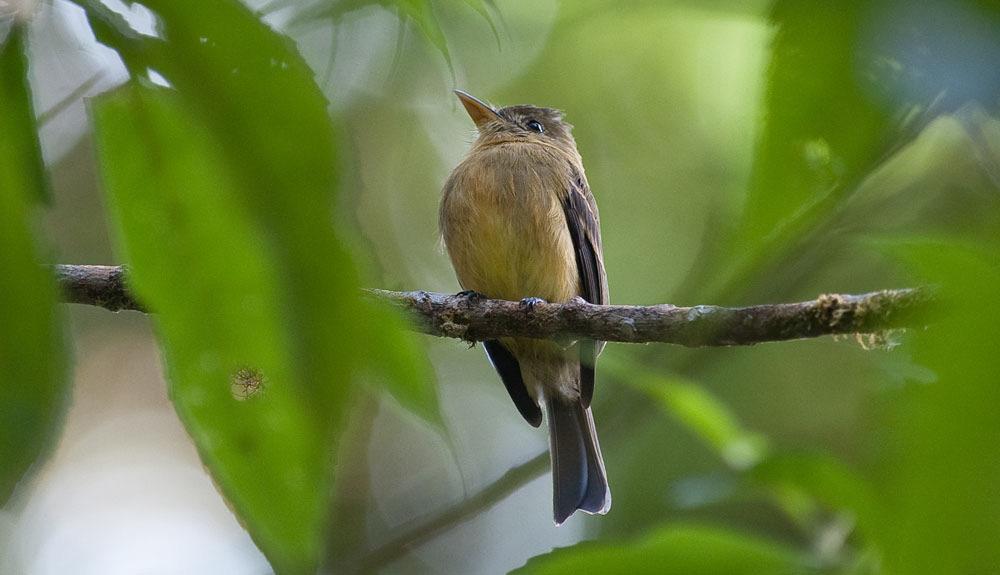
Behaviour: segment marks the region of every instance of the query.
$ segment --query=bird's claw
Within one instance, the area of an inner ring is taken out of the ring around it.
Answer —
[[[547,303],[546,300],[540,298],[534,297],[527,297],[520,300],[520,306],[529,312],[533,311],[535,306],[539,304]]]
[[[456,295],[471,301],[485,299],[487,299],[485,295],[479,292],[472,290],[464,290],[456,294]]]

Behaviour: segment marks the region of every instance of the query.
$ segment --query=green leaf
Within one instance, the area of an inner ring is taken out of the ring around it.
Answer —
[[[768,449],[764,437],[745,430],[729,410],[699,384],[673,375],[663,375],[628,365],[616,356],[608,355],[602,359],[602,367],[621,381],[633,386],[642,391],[658,402],[665,412],[674,417],[689,430],[712,447],[727,464],[737,469],[745,469],[757,463]]]
[[[635,541],[612,543],[583,543],[533,558],[523,567],[513,572],[522,575],[578,575],[582,573],[613,573],[677,575],[756,575],[810,573],[802,557],[793,551],[769,541],[715,528],[692,526],[673,526],[661,529]]]
[[[788,513],[796,517],[796,506],[805,505],[807,514],[815,510],[816,503],[849,514],[863,534],[874,539],[878,537],[878,522],[881,518],[881,511],[871,484],[835,458],[824,454],[810,453],[777,453],[766,458],[750,471],[750,476],[772,492]]]
[[[112,214],[117,222],[135,291],[153,311],[164,350],[174,404],[218,485],[276,569],[281,572],[307,572],[316,568],[330,485],[329,415],[297,371],[293,337],[285,320],[274,253],[240,196],[240,187],[206,129],[192,118],[175,93],[129,85],[93,106],[102,172]]]
[[[2,159],[11,169],[4,171],[0,176],[4,178],[4,186],[12,194],[25,193],[24,201],[35,202],[48,200],[48,190],[45,169],[37,136],[36,123],[28,80],[26,49],[26,30],[20,25],[15,25],[0,47],[0,82],[0,102],[3,106],[2,120],[3,138],[1,145]]]
[[[383,383],[405,406],[440,424],[432,377],[412,335],[402,332],[402,320],[360,298],[359,275],[340,233],[334,232],[337,172],[333,133],[324,98],[290,40],[275,33],[238,2],[148,1],[147,6],[157,13],[167,51],[153,51],[148,65],[164,76],[174,89],[170,94],[133,86],[94,108],[102,167],[139,297],[157,313],[176,406],[214,478],[276,570],[283,573],[314,572],[321,560],[338,442],[359,379],[372,372],[387,375]]]
[[[923,281],[939,285],[940,307],[927,329],[913,335],[914,360],[932,370],[938,377],[930,384],[904,386],[894,400],[888,420],[883,424],[890,431],[882,471],[881,487],[888,512],[882,527],[885,536],[884,563],[887,573],[942,574],[986,573],[995,571],[1000,562],[1000,521],[1000,491],[1000,451],[996,448],[1000,430],[998,423],[1000,357],[996,350],[1000,310],[995,301],[1000,290],[1000,247],[995,240],[974,245],[947,240],[921,240],[898,242],[895,250]]]
[[[402,406],[433,425],[441,432],[446,428],[434,384],[435,377],[423,348],[418,342],[415,334],[410,331],[405,319],[401,318],[393,311],[369,302],[364,302],[363,313],[367,314],[367,323],[380,327],[370,331],[366,347],[364,362],[369,369],[386,376],[378,381]]]
[[[454,74],[453,64],[447,42],[439,21],[435,15],[430,0],[394,0],[394,3],[401,12],[414,22],[423,35],[441,54],[448,65],[450,71]]]
[[[816,4],[785,0],[776,3],[771,11],[771,20],[776,29],[767,76],[764,129],[758,141],[743,231],[746,238],[756,241],[767,236],[781,222],[809,205],[841,192],[879,160],[891,137],[887,112],[872,99],[873,93],[860,71],[859,65],[872,59],[872,55],[859,52],[858,37],[866,20],[868,2],[856,1]]]
[[[498,49],[502,47],[501,42],[501,38],[495,21],[493,16],[494,12],[499,13],[497,6],[493,0],[465,0],[466,4],[480,15],[487,22],[496,41]]]
[[[40,264],[35,239],[34,207],[47,196],[46,182],[28,84],[24,28],[15,24],[0,48],[0,158],[0,268],[10,271],[4,277],[3,295],[0,299],[0,462],[0,506],[7,501],[18,482],[56,437],[61,414],[67,398],[64,343],[56,301],[58,292],[51,276]]]
[[[382,365],[390,373],[389,389],[405,404],[432,418],[437,412],[435,394],[426,361],[420,362],[412,334],[402,333],[401,322],[359,298],[359,275],[343,243],[332,227],[336,169],[333,134],[324,99],[309,69],[288,38],[276,34],[236,0],[213,2],[153,0],[146,4],[160,15],[164,35],[171,43],[173,57],[158,70],[176,86],[189,107],[213,132],[227,161],[233,165],[250,212],[268,238],[275,257],[294,337],[299,372],[339,427],[350,388],[348,381],[355,369]],[[409,369],[398,369],[400,362],[409,364]]]

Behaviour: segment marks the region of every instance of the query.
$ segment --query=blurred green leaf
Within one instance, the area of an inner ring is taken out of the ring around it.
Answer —
[[[376,381],[405,408],[433,425],[440,431],[444,430],[445,424],[438,401],[434,374],[424,351],[417,341],[415,333],[408,330],[404,320],[398,317],[396,313],[377,304],[363,302],[362,309],[369,327],[368,341],[363,342],[362,368],[387,377]]]
[[[10,194],[25,194],[23,198],[25,202],[40,202],[48,199],[48,190],[45,170],[37,135],[36,124],[28,78],[26,30],[19,24],[12,28],[0,47],[0,73],[3,114],[2,149],[2,160],[6,162],[9,169],[0,174],[5,180],[5,186]]]
[[[437,418],[436,396],[430,372],[413,335],[403,331],[403,321],[360,298],[358,273],[343,243],[332,227],[336,177],[333,132],[325,101],[309,69],[288,38],[275,33],[235,0],[208,3],[154,0],[146,4],[161,16],[163,32],[175,49],[172,58],[159,70],[176,86],[189,107],[212,130],[227,160],[234,166],[249,209],[275,250],[282,293],[288,300],[287,314],[293,328],[296,365],[307,383],[335,420],[339,419],[350,389],[348,380],[355,367],[383,369],[390,375],[389,388],[403,403],[433,420]]]
[[[40,266],[34,234],[36,230],[34,209],[47,195],[46,181],[35,124],[27,73],[25,46],[26,29],[16,24],[0,46],[0,212],[0,267],[6,271],[0,307],[0,462],[0,506],[7,501],[18,482],[56,437],[60,415],[66,400],[65,352],[55,285],[50,273]]]
[[[674,417],[689,430],[712,447],[727,465],[739,470],[745,469],[757,463],[764,455],[767,449],[766,439],[762,436],[745,430],[729,410],[699,384],[673,375],[662,375],[633,366],[628,366],[623,360],[609,354],[602,360],[602,367],[618,379],[640,390],[658,402],[664,411]]]
[[[413,21],[424,36],[441,54],[445,59],[453,73],[453,64],[447,42],[439,21],[435,15],[430,0],[394,0],[393,3],[401,13]]]
[[[745,238],[755,242],[769,235],[778,224],[798,211],[836,191],[841,191],[880,159],[890,139],[888,114],[872,100],[859,68],[870,55],[859,53],[858,37],[870,3],[856,0],[834,4],[818,4],[784,0],[772,6],[770,18],[777,31],[772,43],[764,107],[764,130],[758,141],[743,230]]]
[[[802,519],[795,507],[805,505],[804,513],[811,514],[818,502],[828,508],[847,513],[866,536],[878,538],[877,523],[880,519],[878,504],[871,484],[833,457],[816,453],[776,453],[766,458],[750,471],[750,477],[767,488],[790,515]]]
[[[494,13],[500,14],[498,8],[493,0],[465,0],[465,3],[478,13],[482,18],[486,20],[497,43],[498,48],[502,48],[499,32],[494,17]]]
[[[1000,57],[1000,40],[994,32],[1000,13],[997,6],[970,2],[949,2],[926,5],[883,0],[868,2],[853,0],[832,5],[817,5],[789,0],[775,3],[769,17],[777,32],[772,43],[763,114],[764,130],[759,137],[740,240],[753,248],[737,276],[748,281],[751,266],[764,264],[776,254],[796,246],[809,236],[828,237],[828,224],[839,229],[871,214],[860,205],[848,210],[844,200],[937,117],[972,105],[996,108],[1000,75],[990,63]],[[921,189],[903,189],[919,205],[928,200],[928,191]],[[878,215],[900,220],[906,211],[891,210]],[[828,219],[837,210],[844,212],[839,223]]]
[[[884,563],[886,573],[939,575],[994,572],[1000,564],[1000,489],[1000,451],[997,447],[1000,428],[997,412],[1000,405],[1000,355],[996,354],[1000,309],[995,302],[1000,289],[1000,247],[995,240],[974,245],[942,240],[924,239],[898,242],[893,251],[901,256],[923,281],[940,285],[941,308],[927,330],[913,336],[914,359],[934,371],[938,380],[929,384],[907,386],[900,390],[885,424],[891,431],[881,481],[888,512],[882,527],[886,539]]]
[[[764,489],[790,517],[810,528],[820,511],[830,509],[844,513],[854,521],[862,532],[870,536],[876,535],[880,511],[871,485],[833,457],[816,453],[791,453],[769,448],[766,437],[746,430],[733,414],[701,385],[672,375],[666,376],[630,366],[612,354],[602,362],[602,368],[607,368],[619,381],[626,382],[656,400],[663,409],[715,450],[726,464],[737,471],[745,471],[755,486]]]
[[[533,558],[523,567],[513,572],[518,574],[547,575],[591,573],[617,574],[698,575],[716,574],[721,575],[755,575],[811,573],[803,558],[794,551],[765,540],[719,529],[695,526],[674,526],[658,530],[638,540],[611,544],[583,543]]]
[[[240,189],[208,132],[184,108],[176,94],[130,85],[93,106],[104,183],[137,294],[157,313],[155,317],[164,348],[173,402],[214,478],[275,568],[282,572],[306,572],[316,567],[330,484],[329,414],[299,379],[292,339],[283,316],[274,255],[240,197]]]
[[[157,12],[170,57],[148,62],[177,89],[171,94],[132,86],[95,108],[102,167],[139,297],[158,313],[176,405],[210,470],[278,572],[314,572],[321,558],[337,444],[359,377],[373,372],[387,375],[385,385],[403,404],[431,420],[440,423],[432,377],[413,336],[402,331],[402,320],[360,298],[358,273],[342,240],[333,230],[336,174],[333,134],[324,99],[288,38],[277,35],[238,2],[154,1],[146,3]]]

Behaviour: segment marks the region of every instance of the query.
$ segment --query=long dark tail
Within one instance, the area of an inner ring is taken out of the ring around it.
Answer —
[[[553,477],[554,505],[554,517],[557,525],[563,523],[577,508],[589,513],[605,514],[610,508],[611,498],[603,460],[590,408],[584,408],[580,400],[567,402],[553,396],[545,402],[550,436],[550,449]]]

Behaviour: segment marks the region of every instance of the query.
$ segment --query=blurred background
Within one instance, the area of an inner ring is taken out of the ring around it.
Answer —
[[[414,3],[276,0],[251,4],[274,26],[293,38],[330,102],[341,155],[339,217],[355,229],[373,287],[454,292],[459,288],[436,235],[439,188],[474,139],[473,125],[450,91],[457,87],[500,106],[527,103],[563,109],[574,131],[600,210],[612,304],[752,304],[802,300],[833,292],[851,293],[955,280],[965,303],[993,290],[1000,234],[1000,67],[1000,11],[990,3],[956,0],[823,3],[726,1],[580,2],[430,2],[430,12],[406,9]],[[594,406],[615,502],[607,517],[576,516],[558,529],[552,525],[548,468],[536,466],[511,494],[370,568],[399,573],[502,573],[537,555],[587,539],[622,546],[666,526],[696,523],[765,539],[796,550],[811,567],[839,572],[992,572],[998,523],[996,393],[995,312],[968,307],[980,323],[943,323],[936,335],[902,332],[714,349],[608,345]],[[0,516],[0,570],[6,573],[269,573],[269,566],[214,488],[169,401],[152,328],[146,316],[73,306],[69,311],[73,354],[73,398],[57,450]],[[358,405],[349,441],[350,513],[336,527],[344,546],[369,550],[476,493],[548,449],[545,432],[524,425],[481,351],[455,340],[421,338],[433,365],[447,432],[438,432],[384,395],[372,394]],[[31,76],[55,198],[44,224],[63,263],[119,263],[103,205],[85,101],[127,79],[118,56],[95,41],[81,9],[62,1],[36,5],[30,34]],[[144,7],[107,1],[138,30],[153,33],[153,17]],[[945,518],[936,532],[925,524],[928,515]],[[964,340],[945,327],[968,329]]]

